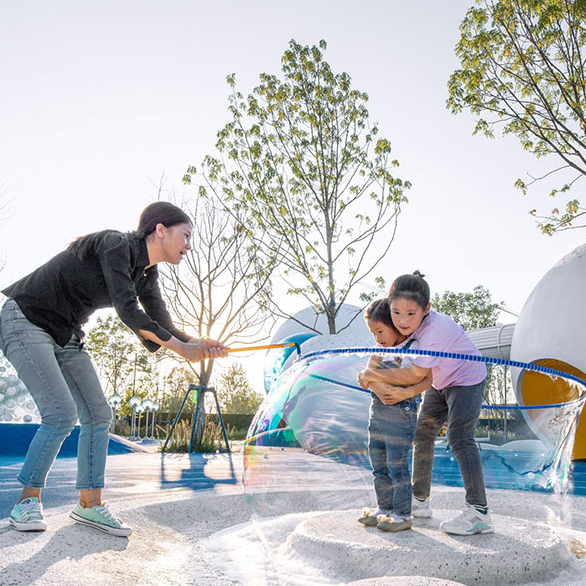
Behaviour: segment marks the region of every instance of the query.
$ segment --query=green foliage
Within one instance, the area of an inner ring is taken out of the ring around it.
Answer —
[[[509,442],[527,439],[532,439],[535,437],[529,432],[524,434],[510,431],[506,431],[501,427],[499,427],[495,430],[491,429],[490,425],[487,424],[483,425],[478,425],[475,438],[485,438],[493,445],[502,445]]]
[[[432,300],[432,305],[433,309],[450,317],[459,324],[467,331],[478,328],[484,328],[498,325],[498,320],[499,304],[492,302],[490,291],[485,288],[481,285],[477,285],[471,293],[456,293],[447,291],[442,294],[436,294]]]
[[[319,46],[303,46],[292,40],[282,57],[282,77],[262,72],[259,85],[246,97],[237,90],[235,75],[228,76],[230,121],[218,132],[217,157],[206,156],[202,170],[207,184],[199,189],[201,198],[214,193],[234,215],[244,214],[243,231],[248,238],[256,240],[265,257],[279,263],[286,281],[293,280],[288,293],[305,297],[317,313],[327,314],[330,332],[336,333],[335,318],[351,289],[370,273],[387,252],[393,239],[398,215],[410,184],[394,176],[390,170],[399,164],[391,158],[391,145],[388,139],[378,137],[378,125],[368,123],[367,94],[352,88],[348,73],[334,73],[324,59],[325,41],[320,41]],[[184,180],[189,184],[195,169],[190,166]],[[288,314],[273,305],[273,310],[282,315]],[[381,243],[375,238],[381,232]]]
[[[490,405],[516,404],[517,401],[511,380],[509,367],[504,365],[487,365],[487,381],[485,395],[486,403]],[[508,416],[506,412],[496,412],[491,415],[496,418]]]
[[[517,137],[524,149],[539,157],[555,155],[562,165],[539,177],[531,177],[528,182],[518,179],[514,185],[525,192],[530,185],[562,170],[569,179],[550,192],[551,197],[568,192],[574,182],[586,173],[586,77],[584,49],[586,45],[586,1],[579,0],[477,0],[477,6],[469,9],[460,27],[461,37],[455,49],[462,66],[450,76],[448,107],[454,114],[466,109],[479,116],[474,131],[493,138],[495,126],[501,125],[503,134],[511,134]],[[563,212],[557,207],[545,214],[530,211],[540,221],[540,229],[547,234],[584,225],[575,223],[586,211],[574,198],[565,204]]]
[[[459,324],[467,331],[499,325],[499,303],[493,303],[490,291],[481,285],[477,285],[472,292],[464,293],[456,293],[449,291],[434,296],[432,300],[433,309],[450,317]],[[508,373],[499,366],[492,367],[488,366],[485,396],[487,404],[502,404],[512,392],[511,382],[507,378]]]
[[[218,394],[218,398],[222,412],[228,414],[251,414],[256,412],[264,398],[252,388],[242,364],[238,363],[230,366],[219,378],[216,389]]]
[[[181,366],[176,366],[164,377],[163,387],[160,392],[160,412],[169,413],[174,416],[178,411],[185,395],[190,384],[197,384],[197,377],[191,369]],[[186,402],[182,413],[192,413],[194,410],[194,404],[189,398]]]
[[[112,314],[104,318],[98,317],[96,325],[88,332],[86,346],[91,354],[97,367],[106,395],[117,393],[124,395],[128,387],[132,389],[137,380],[150,374],[152,370],[149,363],[148,354],[131,330],[116,316]]]
[[[197,451],[200,453],[214,453],[225,446],[224,440],[220,424],[211,420],[207,420],[204,425],[203,436]],[[185,420],[179,421],[167,445],[166,452],[180,452],[184,453],[188,452],[191,438],[192,428],[192,422]]]
[[[121,417],[130,417],[132,413],[132,409],[128,403],[132,396],[136,396],[140,397],[141,401],[145,400],[148,396],[148,391],[144,389],[128,387],[122,395],[122,401],[120,404],[118,411],[118,415]]]

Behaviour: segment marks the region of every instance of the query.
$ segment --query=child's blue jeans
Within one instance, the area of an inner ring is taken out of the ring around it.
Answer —
[[[393,405],[385,405],[373,395],[370,411],[370,417],[368,431],[368,450],[374,476],[374,486],[379,509],[385,510],[401,516],[410,516],[412,492],[409,468],[409,453],[415,433],[417,417],[417,406],[415,397]]]
[[[81,426],[78,447],[78,466],[76,488],[80,490],[103,488],[105,467],[112,411],[106,399],[89,354],[83,347],[78,336],[74,335],[65,347],[60,347],[46,331],[30,322],[24,315],[14,300],[7,300],[0,313],[0,347],[33,398],[41,415],[41,424],[31,442],[18,479],[24,486],[32,488],[44,488],[49,471],[65,438],[70,434],[78,418]]]

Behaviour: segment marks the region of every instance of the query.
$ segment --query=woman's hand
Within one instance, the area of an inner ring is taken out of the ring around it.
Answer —
[[[199,343],[203,350],[209,354],[205,357],[207,358],[212,359],[224,357],[228,357],[227,346],[216,340],[210,339],[204,336]]]
[[[188,360],[195,362],[210,359],[214,359],[224,357],[228,355],[226,346],[218,341],[206,337],[198,339],[193,337],[189,342],[183,344],[177,351],[177,353]]]
[[[139,330],[139,334],[144,338],[153,341],[161,346],[165,347],[182,357],[190,361],[196,362],[208,359],[214,359],[228,356],[227,347],[219,341],[207,338],[192,338],[187,342],[183,342],[173,336],[167,341],[163,341],[155,333],[145,330]]]

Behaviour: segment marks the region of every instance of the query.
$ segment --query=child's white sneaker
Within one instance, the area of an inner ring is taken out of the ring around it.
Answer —
[[[461,535],[466,535],[490,533],[494,532],[489,511],[482,513],[472,506],[467,504],[463,512],[457,517],[451,521],[440,523],[440,530],[450,534]]]
[[[376,518],[380,515],[386,515],[391,514],[390,511],[385,511],[381,509],[378,509],[374,511],[368,508],[364,508],[361,513],[361,515],[358,519],[358,522],[366,526],[376,526],[378,522]]]
[[[432,516],[432,510],[430,504],[430,497],[423,500],[413,497],[412,502],[411,511],[413,517],[420,518],[428,518]]]
[[[394,515],[379,515],[378,518],[377,529],[386,532],[397,532],[412,529],[412,522],[411,517],[405,517]]]

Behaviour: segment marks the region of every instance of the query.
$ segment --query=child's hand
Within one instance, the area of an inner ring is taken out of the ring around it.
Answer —
[[[357,376],[357,380],[360,387],[364,389],[367,389],[369,385],[366,375],[367,370],[365,370],[360,372]]]
[[[384,404],[389,405],[395,404],[412,397],[413,395],[409,388],[393,386],[385,383],[375,383],[370,386],[372,390]]]
[[[371,385],[377,381],[377,371],[368,367],[359,374],[357,378],[359,384],[362,388],[367,389],[371,387]]]
[[[371,390],[381,401],[381,402],[385,403],[384,390],[385,392],[386,387],[387,386],[381,383],[373,383],[371,386]]]

